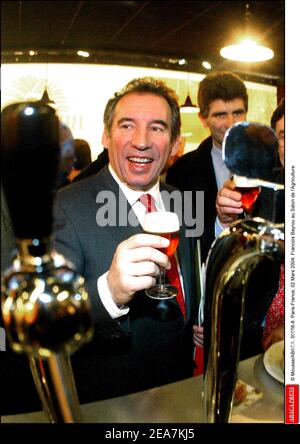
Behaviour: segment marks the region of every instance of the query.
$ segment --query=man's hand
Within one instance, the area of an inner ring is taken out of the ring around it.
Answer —
[[[226,180],[224,183],[222,188],[218,191],[216,202],[216,206],[218,217],[223,226],[227,226],[236,220],[238,214],[240,214],[243,212],[241,200],[241,193],[235,191],[235,183],[231,180]]]
[[[129,302],[132,298],[135,292],[152,287],[156,281],[155,277],[159,275],[159,266],[166,268],[170,268],[170,263],[167,256],[157,249],[165,248],[169,246],[169,240],[159,236],[147,234],[137,234],[119,244],[116,251],[110,268],[107,277],[108,285],[115,303],[119,305],[123,305]]]
[[[203,326],[199,326],[195,325],[193,327],[193,341],[195,346],[198,346],[203,347],[204,341],[204,337],[203,330],[204,332]]]

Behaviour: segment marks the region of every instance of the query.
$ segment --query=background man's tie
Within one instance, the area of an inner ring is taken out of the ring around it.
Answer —
[[[168,270],[166,270],[166,275],[168,279],[170,284],[174,286],[178,289],[178,294],[176,298],[184,318],[186,320],[186,310],[181,283],[178,271],[176,259],[174,255],[169,258],[172,267]],[[145,207],[147,213],[157,211],[153,197],[149,194],[144,194],[140,197],[140,201]]]

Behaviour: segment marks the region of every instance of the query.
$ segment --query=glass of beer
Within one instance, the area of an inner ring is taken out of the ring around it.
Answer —
[[[252,215],[253,206],[261,190],[261,188],[250,181],[245,177],[241,176],[234,175],[233,180],[236,186],[236,191],[240,192],[242,196],[241,198],[242,206],[244,213],[245,219],[251,219]]]
[[[163,212],[150,212],[145,215],[144,223],[143,225],[144,231],[150,234],[158,235],[166,238],[170,240],[170,243],[168,247],[160,250],[169,257],[173,256],[179,243],[179,222],[177,214],[175,213],[165,211]],[[145,290],[146,294],[153,299],[169,299],[177,296],[178,290],[176,287],[166,283],[166,272],[164,267],[160,267],[160,271],[157,283],[154,287]]]

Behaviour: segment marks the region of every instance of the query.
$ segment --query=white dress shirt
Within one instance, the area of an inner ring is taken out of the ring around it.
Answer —
[[[213,141],[213,146],[211,152],[212,160],[216,179],[218,191],[222,188],[225,181],[226,180],[230,179],[231,175],[230,171],[227,167],[222,157],[222,149],[217,147]],[[216,217],[215,226],[215,237],[218,237],[224,229],[224,228],[220,221],[218,217]]]
[[[231,177],[231,173],[229,169],[227,167],[222,157],[222,149],[217,147],[213,142],[213,146],[211,152],[212,159],[218,190],[220,190],[223,186],[224,182],[230,178]]]

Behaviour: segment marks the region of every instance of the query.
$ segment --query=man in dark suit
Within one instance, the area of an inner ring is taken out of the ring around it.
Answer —
[[[248,108],[248,97],[246,87],[240,78],[231,72],[215,72],[208,75],[200,82],[198,92],[199,117],[203,125],[210,130],[211,136],[204,140],[197,149],[184,155],[168,170],[166,182],[182,190],[204,191],[204,231],[201,238],[202,260],[205,260],[210,247],[215,237],[215,231],[216,209],[215,205],[217,193],[222,186],[224,181],[231,176],[222,158],[222,144],[225,133],[236,121],[245,121]],[[196,194],[193,195],[194,205],[196,204]]]
[[[159,175],[170,156],[175,154],[178,146],[180,133],[180,115],[176,95],[164,83],[150,78],[133,80],[111,100],[105,110],[103,144],[108,149],[109,165],[102,168],[100,172],[63,189],[58,193],[55,208],[55,248],[73,262],[80,273],[85,277],[91,303],[95,331],[93,340],[72,357],[75,378],[81,402],[123,395],[189,377],[193,372],[193,343],[192,336],[197,310],[193,263],[193,239],[186,236],[185,227],[181,227],[177,261],[183,285],[186,315],[182,314],[176,298],[162,302],[149,298],[143,290],[154,285],[160,267],[170,268],[168,257],[158,250],[168,245],[169,241],[159,236],[143,233],[142,225],[146,210],[139,199],[143,193],[151,194],[158,212],[166,209],[167,204],[162,192],[171,192],[173,188],[159,183]]]

